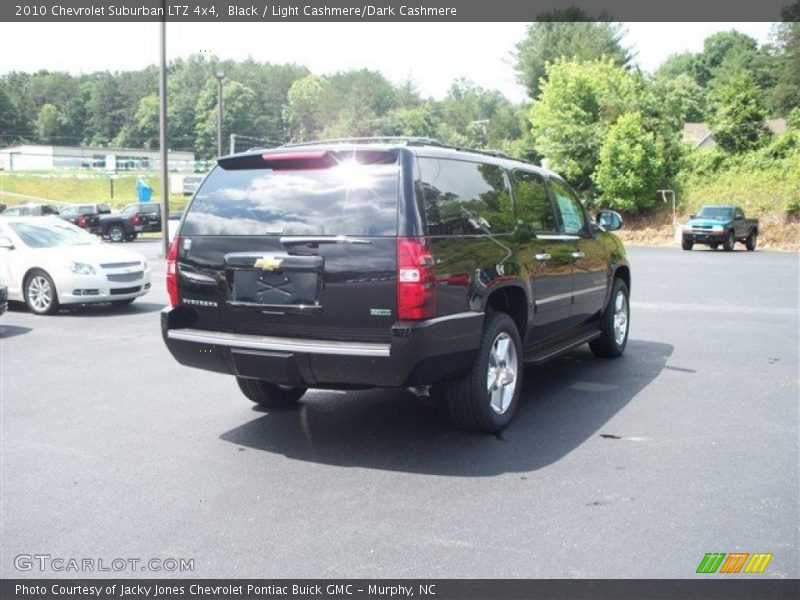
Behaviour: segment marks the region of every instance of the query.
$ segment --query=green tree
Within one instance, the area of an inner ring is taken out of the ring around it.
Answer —
[[[151,94],[140,99],[133,122],[125,125],[115,141],[117,145],[136,148],[154,148],[158,146],[159,140],[159,100],[157,94]],[[169,110],[167,115],[171,118],[174,114]]]
[[[732,153],[740,153],[759,146],[766,131],[764,125],[766,111],[760,101],[760,90],[751,73],[744,70],[740,70],[728,74],[725,78],[718,81],[712,90],[710,99],[712,108],[710,123],[716,141],[722,149]]]
[[[645,129],[643,116],[637,112],[623,114],[608,130],[599,157],[599,162],[593,175],[593,179],[605,205],[615,209],[629,213],[643,212],[655,206],[658,200],[656,193],[663,184],[662,160],[654,134]]]
[[[599,159],[599,153],[609,128],[619,116],[637,107],[643,98],[643,80],[619,66],[611,59],[601,59],[587,62],[572,60],[561,60],[549,65],[547,69],[547,78],[538,100],[534,102],[529,112],[535,147],[546,159],[550,167],[558,171],[577,188],[584,191],[591,188],[593,174]]]
[[[290,139],[297,141],[308,139],[317,135],[322,129],[324,125],[322,121],[323,101],[328,92],[329,83],[326,78],[313,75],[308,75],[295,81],[289,89],[287,97],[287,104],[284,111],[284,116],[290,132]]]
[[[38,115],[36,123],[36,128],[37,134],[40,140],[46,142],[58,142],[63,123],[61,113],[55,105],[47,103],[43,105]]]
[[[620,25],[604,20],[593,20],[580,8],[573,7],[565,10],[556,10],[539,16],[537,22],[528,25],[525,37],[516,46],[515,60],[519,83],[527,89],[531,98],[536,98],[540,91],[541,79],[546,76],[546,64],[562,58],[586,61],[608,56],[618,65],[627,65],[631,59],[631,53],[621,44],[624,33]]]
[[[775,59],[775,75],[776,81],[773,95],[775,106],[779,112],[785,114],[794,108],[800,106],[800,2],[796,2],[793,6],[784,9],[783,17],[784,21],[777,26],[775,35],[777,50],[777,55]]]
[[[12,99],[5,89],[6,86],[0,82],[0,143],[4,146],[12,143],[23,137],[25,128],[20,113]]]
[[[114,75],[108,72],[101,72],[93,75],[88,85],[89,94],[87,108],[88,116],[86,136],[90,138],[90,143],[103,146],[109,144],[120,132],[125,120],[124,109],[124,101],[120,93],[118,82]]]
[[[247,131],[251,131],[255,112],[256,99],[253,90],[235,81],[226,81],[223,90],[223,122],[222,127],[223,153],[227,153],[227,136],[231,133]],[[209,82],[197,102],[197,117],[195,151],[199,157],[206,158],[216,156],[217,152],[216,146],[218,117],[217,106],[217,82]]]

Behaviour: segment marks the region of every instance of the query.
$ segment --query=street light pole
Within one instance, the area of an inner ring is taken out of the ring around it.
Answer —
[[[169,248],[169,195],[167,130],[168,126],[167,115],[167,74],[166,51],[166,0],[162,4],[164,11],[164,16],[160,24],[160,54],[159,77],[159,138],[161,161],[161,176],[162,216],[161,220],[162,226],[162,245],[165,258]]]
[[[217,157],[222,156],[222,139],[223,117],[223,88],[224,72],[220,70],[215,73],[215,75],[218,81],[218,116],[217,127]]]

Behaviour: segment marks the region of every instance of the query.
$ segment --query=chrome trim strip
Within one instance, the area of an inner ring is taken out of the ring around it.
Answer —
[[[560,300],[567,298],[595,292],[606,291],[607,287],[606,285],[599,285],[601,286],[596,286],[566,293],[550,296],[536,301],[535,304],[537,306]]]
[[[537,234],[536,238],[540,240],[545,240],[568,241],[572,241],[582,239],[577,235],[555,234],[554,235],[548,234]]]
[[[383,357],[389,357],[391,345],[386,344],[299,339],[209,331],[189,328],[167,330],[167,337],[171,339],[196,343],[257,350],[265,350],[319,354],[360,356]]]

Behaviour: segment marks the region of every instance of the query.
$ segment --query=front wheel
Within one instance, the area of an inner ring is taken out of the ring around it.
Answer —
[[[55,285],[51,277],[44,270],[35,270],[28,277],[25,282],[24,289],[24,297],[27,305],[32,312],[39,315],[44,315],[55,314],[59,308],[59,304],[58,297]]]
[[[495,434],[509,424],[516,410],[521,389],[522,369],[522,352],[520,336],[514,321],[505,313],[487,314],[477,360],[469,370],[457,380],[446,383],[445,397],[451,419],[456,426],[468,430]]]
[[[241,377],[237,377],[237,382],[240,389],[247,398],[260,405],[269,408],[285,408],[295,405],[300,398],[304,395],[307,389],[302,387],[298,388],[285,386],[281,386],[262,380]]]
[[[726,251],[733,251],[735,244],[735,235],[732,230],[728,232],[723,243],[723,249]]]
[[[622,355],[627,344],[629,328],[629,294],[627,286],[623,280],[615,278],[609,303],[605,310],[601,319],[601,336],[590,342],[590,349],[597,357],[618,357]]]
[[[114,225],[109,228],[108,232],[108,236],[112,242],[117,243],[121,242],[125,239],[125,234],[123,228],[118,225]]]
[[[692,250],[693,246],[694,245],[692,240],[684,237],[683,239],[682,237],[682,246],[683,250],[690,251]]]
[[[747,238],[745,243],[747,251],[755,251],[757,244],[757,234],[751,231]]]

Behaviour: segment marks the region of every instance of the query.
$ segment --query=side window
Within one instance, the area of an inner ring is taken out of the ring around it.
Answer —
[[[418,161],[421,177],[419,184],[428,226],[428,234],[434,236],[511,233],[514,229],[514,219],[509,191],[503,169],[493,165],[446,159],[424,158],[420,157]]]
[[[533,233],[540,232],[547,232],[551,233],[557,231],[557,223],[551,202],[548,196],[543,178],[535,173],[526,171],[514,170],[511,175],[516,208],[516,214],[519,226]]]
[[[586,232],[586,226],[585,213],[582,205],[568,186],[559,180],[550,178],[549,182],[561,220],[565,234],[580,234]]]
[[[742,210],[743,209],[737,208],[735,210],[735,219],[744,219],[744,214]]]

